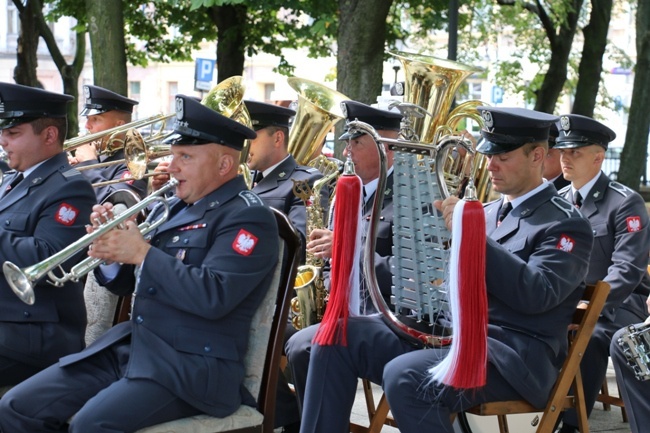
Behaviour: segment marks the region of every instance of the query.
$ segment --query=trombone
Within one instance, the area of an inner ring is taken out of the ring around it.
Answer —
[[[142,200],[111,219],[95,228],[93,232],[86,235],[62,250],[37,264],[22,269],[8,260],[3,263],[3,273],[14,293],[24,302],[29,305],[33,305],[35,301],[34,286],[36,282],[46,275],[50,278],[49,283],[59,288],[69,281],[77,281],[101,264],[104,260],[88,257],[71,268],[70,272],[66,273],[61,265],[89,246],[98,238],[115,228],[119,227],[129,219],[146,209],[151,205],[158,203],[164,206],[164,211],[162,215],[152,222],[146,221],[137,226],[143,236],[155,229],[165,222],[169,215],[169,204],[164,196],[166,192],[177,186],[178,182],[176,179],[171,179],[165,185]],[[53,270],[58,267],[62,270],[62,276],[55,275]]]
[[[153,128],[153,125],[160,123],[160,127],[153,131],[147,139],[149,141],[161,141],[171,134],[164,132],[168,121],[176,115],[170,114],[165,115],[159,114],[150,117],[118,126],[102,131],[73,138],[64,142],[64,151],[69,152],[81,146],[89,144],[94,147],[98,155],[105,155],[109,156],[126,147],[129,132],[134,132],[140,135],[137,131],[138,128],[149,126]],[[99,163],[76,168],[80,171],[126,163],[125,159],[121,159],[114,161]],[[126,132],[126,137],[120,137]]]
[[[160,173],[147,173],[148,165],[155,160],[167,156],[171,154],[171,145],[166,145],[161,143],[162,139],[166,138],[167,134],[158,133],[145,139],[136,129],[129,129],[126,133],[124,141],[124,151],[125,159],[118,162],[125,162],[131,176],[127,177],[100,182],[91,184],[94,187],[101,187],[113,184],[134,180],[140,180],[152,176],[162,174]]]

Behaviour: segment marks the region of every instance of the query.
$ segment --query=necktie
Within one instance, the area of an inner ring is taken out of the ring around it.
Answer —
[[[7,187],[5,190],[5,195],[9,193],[12,190],[22,181],[24,177],[22,173],[19,173],[12,181]]]
[[[505,202],[502,206],[499,212],[497,223],[498,227],[501,223],[506,217],[510,212],[512,209],[512,204],[509,202]]]
[[[580,209],[583,200],[581,195],[577,190],[574,199],[574,206],[579,209]]]
[[[262,180],[264,176],[262,171],[256,171],[254,179],[254,183],[257,184]]]

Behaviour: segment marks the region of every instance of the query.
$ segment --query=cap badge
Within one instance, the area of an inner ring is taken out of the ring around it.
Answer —
[[[90,89],[88,86],[84,86],[84,97],[87,99],[91,98]]]
[[[346,102],[341,102],[340,105],[342,113],[344,117],[348,117],[347,106],[345,103]]]
[[[482,117],[484,121],[485,126],[488,128],[492,128],[494,124],[493,119],[491,112],[487,111],[483,111],[481,114]]]
[[[4,102],[0,96],[0,113],[4,112],[5,110]]]
[[[178,120],[182,120],[184,116],[184,102],[182,98],[178,97],[176,99],[176,117]]]
[[[570,118],[567,116],[562,116],[560,120],[561,125],[562,129],[566,131],[570,130],[571,125],[570,124]]]

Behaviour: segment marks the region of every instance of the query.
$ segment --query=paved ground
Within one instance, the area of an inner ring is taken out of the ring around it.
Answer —
[[[621,411],[619,407],[614,407],[609,411],[604,411],[601,404],[597,404],[591,415],[589,420],[590,432],[623,433],[630,433],[629,424],[622,422]],[[498,426],[494,417],[476,417],[468,421],[472,424],[472,433],[498,433]],[[536,430],[530,426],[530,422],[533,418],[533,415],[517,415],[508,418],[511,433],[532,433]],[[361,425],[368,425],[368,418],[366,410],[365,399],[360,387],[357,392],[357,397],[351,418],[352,421]],[[617,389],[614,377],[614,371],[610,366],[608,373],[608,377],[610,393],[617,394]],[[399,429],[388,426],[386,426],[382,429],[382,433],[398,433]],[[377,386],[375,389],[375,401],[378,401],[381,394],[381,389]],[[459,433],[464,433],[457,425],[455,430]]]

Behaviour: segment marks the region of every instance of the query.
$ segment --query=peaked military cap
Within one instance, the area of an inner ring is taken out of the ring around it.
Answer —
[[[199,145],[209,143],[215,143],[227,146],[238,150],[242,150],[245,139],[252,139],[256,137],[256,132],[236,121],[222,115],[202,104],[192,97],[178,94],[175,101],[176,113],[176,121],[174,127],[174,134],[164,141],[165,143],[175,145]]]
[[[559,131],[559,135],[556,141],[555,148],[567,149],[568,148],[576,148],[594,144],[599,145],[607,149],[609,143],[616,138],[616,134],[613,130],[596,120],[582,115],[571,114],[569,115],[562,115],[556,125]]]
[[[532,110],[521,108],[479,106],[477,108],[483,119],[484,125],[480,132],[484,140],[478,144],[477,151],[484,154],[493,155],[512,151],[528,143],[548,140],[550,126],[558,120],[557,116]]]
[[[9,83],[0,83],[0,130],[5,129],[40,118],[57,118],[66,117],[67,113],[67,103],[74,99],[73,96],[46,91],[42,89]]]
[[[548,140],[549,144],[549,148],[551,148],[555,147],[556,141],[559,134],[559,132],[556,123],[553,123],[550,127],[549,132],[549,136]]]
[[[379,109],[356,101],[342,101],[341,108],[348,122],[356,120],[367,123],[377,130],[390,130],[399,131],[402,117],[401,113]],[[341,140],[348,140],[356,138],[363,134],[362,132],[348,133],[346,127],[346,132],[338,138]]]
[[[294,110],[272,104],[246,100],[244,102],[251,118],[251,122],[254,130],[258,130],[270,126],[275,126],[289,128],[290,120],[296,113]]]
[[[132,113],[134,105],[136,105],[140,102],[128,98],[104,88],[90,85],[85,85],[83,89],[85,100],[85,104],[83,109],[80,114],[83,116],[89,116],[103,113],[109,111],[115,110]]]

